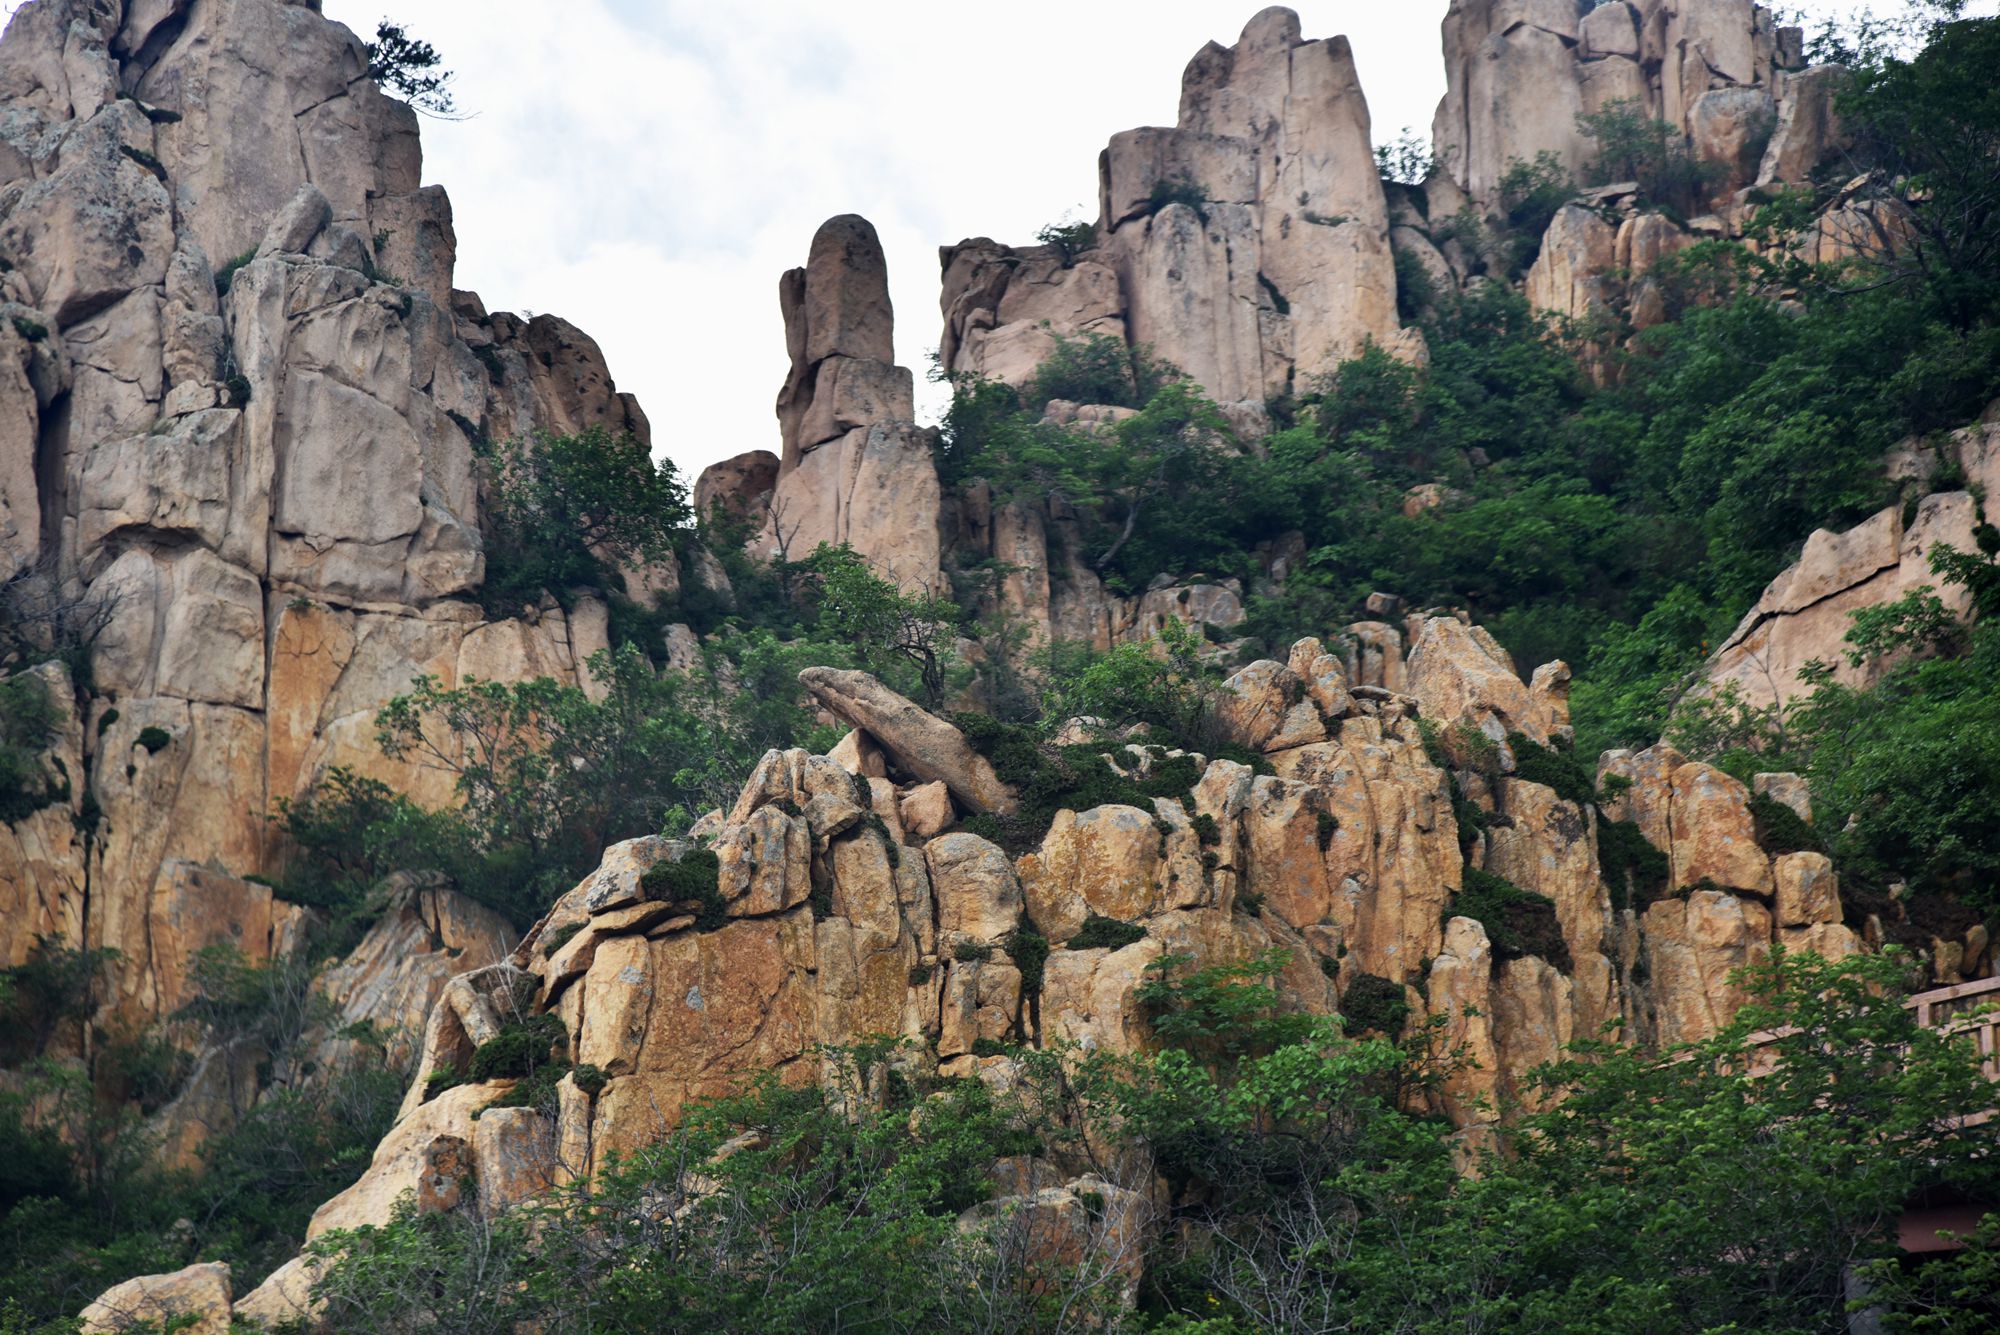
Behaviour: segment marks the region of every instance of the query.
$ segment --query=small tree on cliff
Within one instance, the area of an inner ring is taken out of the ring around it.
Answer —
[[[937,707],[945,691],[945,667],[960,614],[958,604],[929,592],[904,593],[894,583],[873,573],[864,559],[850,548],[822,543],[805,563],[818,601],[819,628],[823,633],[851,645],[866,665],[879,674],[893,675],[900,669],[915,667],[926,706]]]
[[[439,117],[450,117],[456,114],[456,106],[449,85],[456,75],[443,67],[442,58],[431,44],[412,37],[404,27],[385,18],[378,25],[374,40],[363,44],[364,53],[369,61],[368,76],[406,99],[419,110]]]
[[[671,559],[678,543],[689,531],[693,516],[686,489],[670,459],[655,460],[642,441],[594,426],[575,434],[537,433],[531,441],[502,444],[493,455],[486,536],[487,573],[481,595],[491,611],[506,613],[537,603],[545,591],[561,596],[573,586],[619,591],[622,568]]]

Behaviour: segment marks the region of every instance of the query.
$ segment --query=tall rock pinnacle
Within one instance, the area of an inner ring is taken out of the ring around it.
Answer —
[[[939,483],[928,443],[914,422],[912,373],[893,363],[893,311],[888,292],[886,261],[874,227],[858,215],[840,215],[823,224],[813,239],[806,267],[786,272],[779,284],[791,368],[776,404],[784,447],[766,535],[766,550],[798,559],[822,543],[848,544],[908,590],[933,586],[939,581]]]

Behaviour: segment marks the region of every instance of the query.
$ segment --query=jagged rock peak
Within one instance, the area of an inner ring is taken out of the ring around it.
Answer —
[[[1399,329],[1386,199],[1374,162],[1369,114],[1346,38],[1305,41],[1297,14],[1275,6],[1254,16],[1232,48],[1210,42],[1185,69],[1177,126],[1137,128],[1114,135],[1100,160],[1099,217],[1092,246],[1011,249],[980,238],[944,250],[942,358],[949,369],[1024,384],[1061,336],[1100,334],[1142,345],[1186,372],[1247,427],[1260,424],[1266,400],[1297,390],[1373,340],[1415,357],[1421,343]]]
[[[821,543],[848,544],[907,589],[934,587],[940,582],[940,489],[928,439],[914,422],[914,383],[910,370],[894,364],[893,323],[885,257],[874,227],[857,215],[840,215],[823,224],[813,239],[807,264],[782,276],[779,293],[791,366],[776,403],[783,445],[762,548],[769,554],[802,557]]]

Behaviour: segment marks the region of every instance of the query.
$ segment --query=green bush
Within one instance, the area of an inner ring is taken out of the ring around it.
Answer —
[[[1550,787],[1564,800],[1586,808],[1596,800],[1596,782],[1594,774],[1571,754],[1544,746],[1515,730],[1507,735],[1508,746],[1515,759],[1514,778]]]
[[[1652,844],[1634,822],[1600,819],[1597,830],[1600,869],[1607,886],[1613,907],[1621,912],[1630,907],[1643,911],[1647,905],[1666,895],[1671,871],[1667,855]]]
[[[727,905],[719,889],[720,861],[715,851],[704,848],[687,850],[678,860],[661,860],[648,869],[642,878],[642,887],[648,899],[671,904],[695,913],[697,930],[714,931],[725,925]]]
[[[1464,885],[1445,908],[1443,917],[1470,917],[1483,925],[1497,961],[1536,955],[1567,974],[1573,966],[1553,901],[1523,889],[1498,876],[1473,867],[1464,868]]]
[[[1375,1032],[1392,1039],[1400,1037],[1410,1011],[1403,985],[1379,976],[1363,973],[1356,975],[1340,999],[1340,1013],[1347,1022],[1351,1033]]]
[[[575,588],[622,590],[622,567],[669,559],[691,531],[693,516],[685,488],[670,460],[655,460],[643,442],[593,427],[572,435],[540,433],[530,440],[505,443],[490,450],[491,499],[486,509],[486,573],[480,596],[495,615],[512,615],[537,604],[546,592],[563,599]]]
[[[1119,949],[1145,938],[1147,931],[1140,925],[1089,913],[1080,930],[1065,943],[1069,950],[1082,950],[1100,948]]]
[[[60,713],[45,683],[37,676],[24,673],[0,679],[0,825],[17,822],[63,797],[63,786],[53,775],[43,753],[61,723]]]

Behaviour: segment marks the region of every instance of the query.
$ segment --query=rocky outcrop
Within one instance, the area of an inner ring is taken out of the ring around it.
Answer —
[[[1010,1043],[1144,1053],[1158,1044],[1139,991],[1167,955],[1212,964],[1281,954],[1274,986],[1284,1010],[1334,1016],[1357,986],[1374,999],[1401,986],[1414,1025],[1434,1016],[1472,1059],[1439,1094],[1436,1109],[1474,1132],[1545,1097],[1528,1072],[1622,1016],[1629,1036],[1664,1045],[1709,1036],[1744,999],[1730,974],[1781,943],[1837,956],[1866,947],[1844,918],[1836,868],[1822,855],[1767,850],[1743,784],[1664,747],[1605,755],[1602,811],[1521,775],[1512,756],[1495,766],[1453,760],[1430,740],[1477,729],[1560,751],[1567,741],[1559,664],[1523,683],[1485,633],[1452,618],[1417,618],[1402,692],[1377,683],[1402,656],[1399,632],[1378,623],[1339,654],[1315,639],[1238,672],[1217,714],[1230,742],[1261,753],[1261,766],[1109,741],[1102,754],[1133,779],[1183,765],[1195,777],[1184,793],[1057,812],[1038,842],[1016,856],[951,820],[989,804],[990,767],[955,730],[860,674],[809,670],[806,685],[856,729],[828,756],[771,751],[730,808],[703,819],[690,841],[647,838],[615,846],[504,961],[454,978],[434,1007],[402,1115],[361,1180],[315,1215],[312,1232],[383,1222],[406,1193],[420,1210],[500,1210],[671,1130],[690,1101],[739,1088],[764,1072],[798,1083],[819,1078],[817,1046],[899,1034],[913,1074],[1012,1082]],[[981,1221],[1047,1216],[1037,1239],[1110,1264],[1154,1224],[1147,1200],[1084,1184],[1119,1207],[1076,1218],[1068,1203],[1085,1188],[1044,1164],[977,1215]],[[533,1016],[554,1016],[573,1072],[540,1104],[481,1112],[513,1082],[437,1088],[432,1072],[464,1070],[478,1044]],[[1628,821],[1667,858],[1667,884],[1615,897],[1598,859],[1600,821]],[[1466,890],[1474,868],[1526,891],[1532,919],[1498,919]],[[249,1311],[302,1302],[310,1276],[295,1262],[244,1301]],[[1811,814],[1797,776],[1771,775],[1758,789]]]
[[[561,319],[494,314],[452,284],[455,225],[443,191],[422,185],[416,114],[368,80],[362,43],[311,5],[252,0],[136,5],[36,0],[0,40],[0,254],[8,318],[0,319],[0,581],[26,573],[50,603],[97,610],[88,699],[57,687],[68,719],[51,753],[68,778],[62,801],[0,832],[0,965],[20,964],[38,932],[121,953],[106,1005],[139,1024],[175,1005],[187,959],[220,922],[238,925],[258,958],[288,910],[248,879],[282,870],[266,814],[339,764],[434,804],[452,800],[447,773],[384,759],[374,741],[373,712],[417,676],[579,679],[579,662],[605,641],[601,605],[492,622],[472,598],[484,574],[476,446],[542,429],[647,433],[638,405],[615,390],[596,345]]]
[[[81,1313],[82,1329],[90,1335],[108,1335],[129,1330],[169,1328],[192,1335],[227,1335],[231,1327],[231,1270],[227,1264],[216,1262],[192,1265],[172,1274],[133,1279],[108,1290]]]
[[[1369,117],[1346,38],[1304,41],[1296,13],[1275,6],[1253,17],[1233,48],[1210,43],[1186,67],[1177,124],[1114,135],[1100,162],[1099,216],[1093,245],[1078,254],[1065,245],[1015,250],[981,238],[944,249],[942,364],[950,371],[1024,384],[1059,335],[1101,334],[1142,346],[1191,375],[1220,405],[1257,418],[1266,398],[1301,389],[1371,341],[1406,349],[1413,346],[1398,326],[1386,202],[1374,163]]]
[[[1956,616],[1970,612],[1970,597],[1962,587],[1946,584],[1930,571],[1929,553],[1940,544],[1970,554],[1979,550],[1974,531],[1981,518],[1976,495],[2000,496],[2000,423],[1982,423],[1957,432],[1934,454],[1928,446],[1912,444],[1892,463],[1922,490],[1935,470],[1948,465],[1965,480],[1965,489],[1932,492],[1917,501],[1907,520],[1904,504],[1891,505],[1846,532],[1815,531],[1796,563],[1775,579],[1705,666],[1701,694],[1728,691],[1753,710],[1786,703],[1810,692],[1803,676],[1808,665],[1818,661],[1832,666],[1834,681],[1859,688],[1872,684],[1899,661],[1895,656],[1849,661],[1846,637],[1856,611],[1889,603],[1927,585]]]
[[[822,543],[847,544],[908,591],[941,586],[938,518],[942,502],[928,434],[915,427],[912,374],[894,363],[893,320],[884,254],[873,227],[863,217],[844,215],[827,221],[815,235],[807,265],[782,276],[779,295],[792,367],[776,405],[784,444],[764,536],[766,552],[802,559]]]
[[[1747,0],[1620,0],[1594,5],[1568,0],[1453,0],[1442,26],[1447,88],[1433,122],[1434,151],[1454,186],[1485,212],[1498,209],[1501,180],[1513,162],[1532,163],[1545,153],[1579,179],[1596,152],[1576,119],[1621,101],[1689,136],[1700,156],[1727,169],[1724,194],[1761,177],[1765,144],[1780,119],[1796,125],[1786,159],[1799,164],[1811,126],[1821,125],[1818,88],[1808,79],[1793,112],[1792,79],[1804,72],[1802,29],[1778,27],[1770,11]]]

